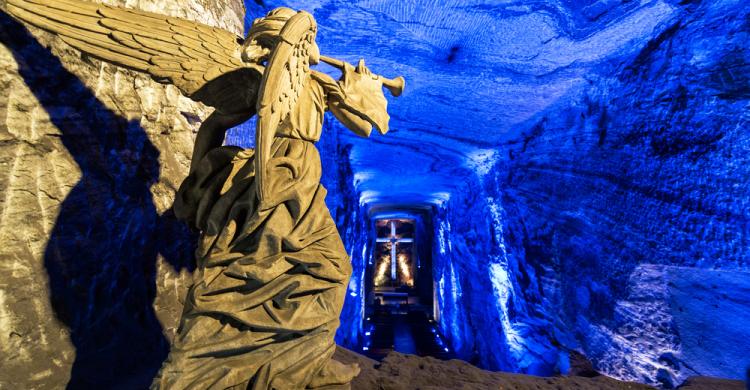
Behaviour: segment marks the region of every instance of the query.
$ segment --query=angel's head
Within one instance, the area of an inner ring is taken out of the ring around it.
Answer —
[[[258,63],[265,61],[271,53],[278,42],[281,31],[289,19],[296,15],[298,11],[285,7],[278,7],[269,12],[266,16],[255,19],[252,24],[250,30],[243,46],[242,55],[243,61]],[[317,44],[314,41],[310,51],[310,62],[314,64],[318,63],[320,54]]]

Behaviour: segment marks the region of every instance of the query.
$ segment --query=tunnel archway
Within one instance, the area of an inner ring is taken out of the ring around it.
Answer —
[[[432,221],[433,207],[429,205],[408,206],[400,205],[376,205],[369,208],[371,230],[370,241],[371,249],[364,272],[365,290],[361,350],[367,356],[378,359],[383,358],[391,351],[448,359],[456,357],[445,339],[441,334],[435,321],[434,291],[435,283],[432,270],[432,255],[434,242]]]

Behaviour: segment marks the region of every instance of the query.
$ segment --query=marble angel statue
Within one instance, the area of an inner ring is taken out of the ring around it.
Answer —
[[[151,75],[157,81],[173,84],[187,96],[215,108],[197,133],[189,175],[178,190],[174,207],[176,215],[200,231],[193,285],[189,290],[180,324],[169,355],[152,384],[152,389],[256,389],[347,388],[360,369],[333,360],[334,337],[352,267],[324,200],[327,191],[320,185],[321,165],[315,143],[320,137],[325,111],[330,110],[341,123],[358,135],[369,136],[373,127],[385,135],[389,120],[383,88],[384,84],[397,97],[403,87],[403,79],[386,79],[371,73],[361,60],[358,67],[321,55],[315,41],[317,25],[311,14],[280,7],[254,21],[246,39],[226,31],[177,18],[78,0],[8,0],[8,11],[16,17],[60,36],[66,43],[97,58]],[[257,114],[256,149],[222,146],[226,130],[249,119]],[[322,60],[340,68],[343,74],[338,81],[309,67]]]

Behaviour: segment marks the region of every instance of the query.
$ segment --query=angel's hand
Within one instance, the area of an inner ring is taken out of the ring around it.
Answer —
[[[376,75],[372,74],[364,64],[364,60],[360,60],[356,68],[348,63],[344,63],[342,76],[338,83],[341,93],[335,93],[329,94],[332,98],[329,104],[330,109],[338,119],[354,132],[365,137],[369,136],[373,126],[382,134],[387,134],[389,117],[387,113],[387,101],[384,94],[382,80]]]
[[[345,66],[339,83],[347,96],[352,96],[378,94],[383,94],[382,86],[382,82],[377,76],[373,74],[365,64],[364,60],[360,59],[356,68],[345,62]]]
[[[202,159],[209,151],[222,145],[224,141],[227,130],[245,122],[252,117],[253,112],[247,112],[235,114],[223,114],[215,110],[201,125],[195,140],[190,169],[190,173],[194,172],[197,168]]]

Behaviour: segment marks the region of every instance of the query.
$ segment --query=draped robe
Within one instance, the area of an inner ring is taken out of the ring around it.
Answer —
[[[209,151],[179,188],[174,208],[176,215],[202,232],[195,257],[197,265],[192,286],[188,292],[179,328],[169,355],[152,385],[153,389],[242,389],[349,388],[349,382],[359,371],[356,365],[348,366],[331,359],[336,347],[333,338],[338,325],[351,268],[350,261],[325,203],[326,190],[320,183],[321,171],[320,158],[314,143],[319,139],[326,105],[325,91],[317,81],[309,78],[294,109],[275,134],[268,163],[269,199],[265,199],[261,210],[255,179],[254,150],[230,146],[222,146]]]

